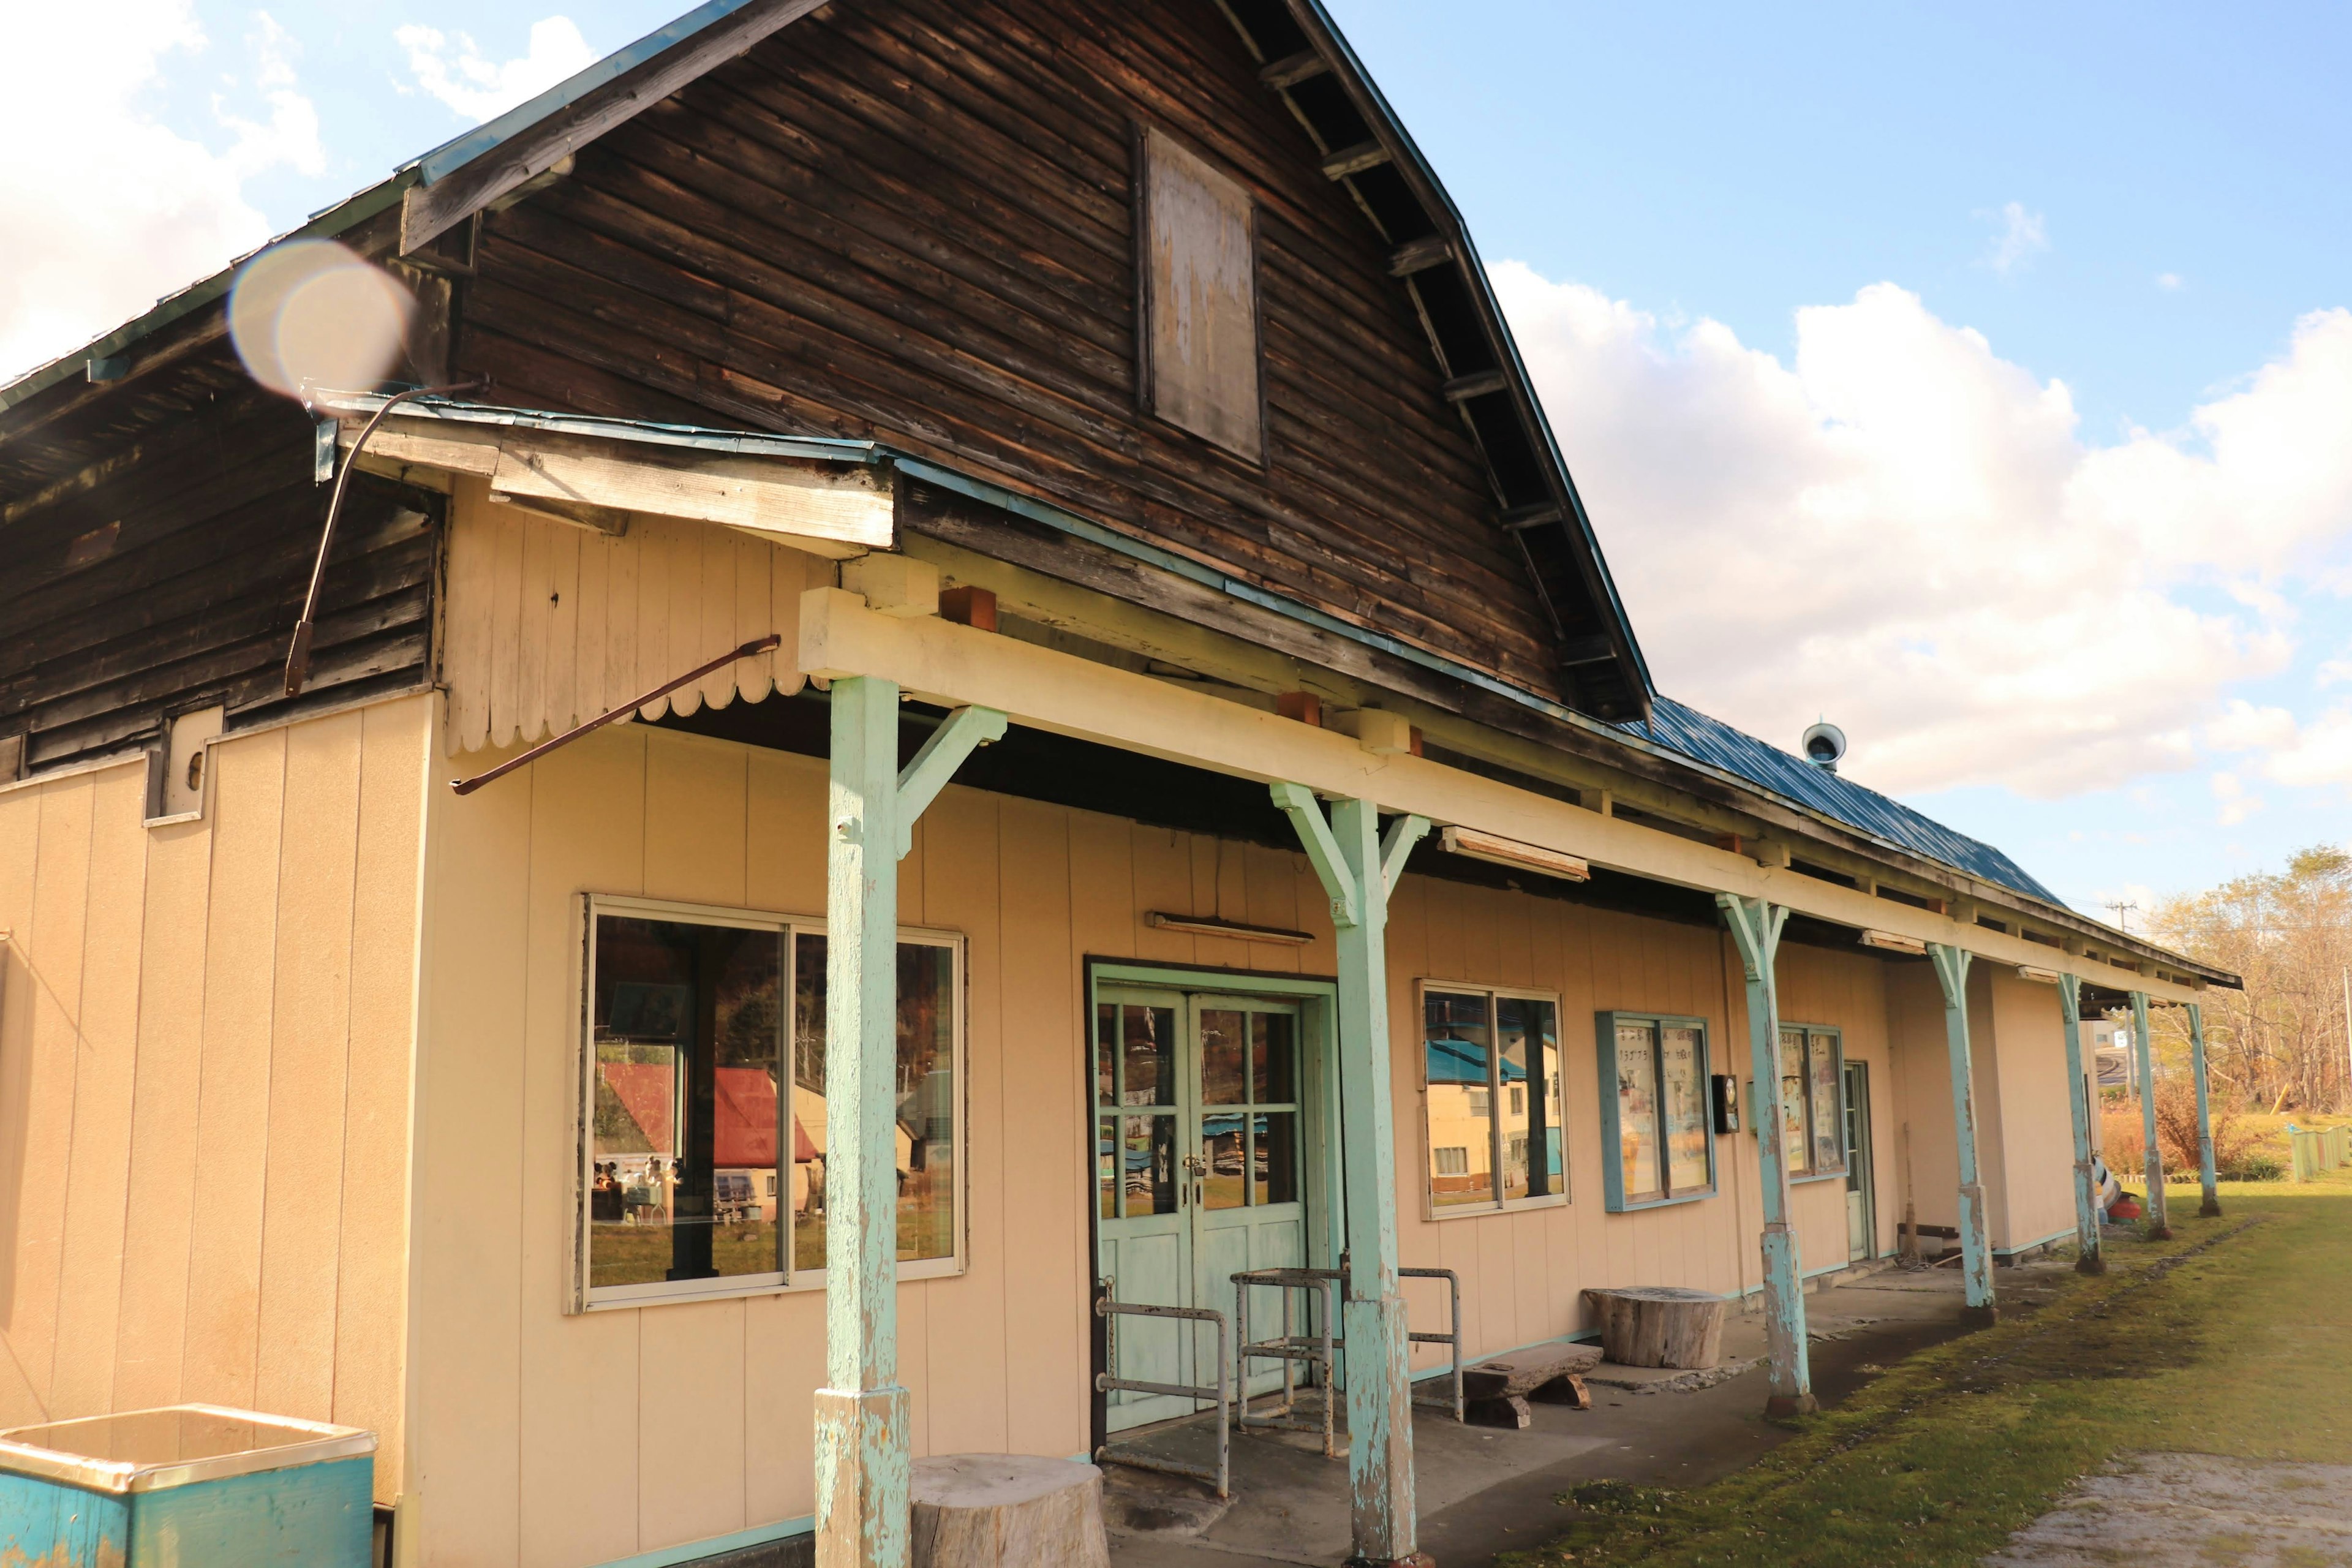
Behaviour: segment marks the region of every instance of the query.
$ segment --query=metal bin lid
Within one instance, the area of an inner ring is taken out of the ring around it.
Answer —
[[[0,1471],[40,1477],[83,1488],[119,1494],[153,1490],[373,1453],[377,1438],[367,1430],[202,1404],[192,1404],[25,1426],[0,1432]]]

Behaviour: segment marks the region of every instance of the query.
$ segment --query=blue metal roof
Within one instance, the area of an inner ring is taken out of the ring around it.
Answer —
[[[1627,732],[1730,773],[1817,813],[1982,879],[2062,908],[2063,901],[1998,848],[1957,832],[1890,798],[1748,735],[1682,703],[1659,695],[1649,724],[1620,726]]]

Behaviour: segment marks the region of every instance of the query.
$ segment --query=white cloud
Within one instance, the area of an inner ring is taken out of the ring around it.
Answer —
[[[2233,826],[2241,824],[2263,808],[2266,803],[2263,798],[2248,795],[2242,781],[2233,773],[2219,772],[2211,775],[2209,784],[2218,805],[2217,823],[2223,826]]]
[[[2167,291],[2177,291],[2185,287],[2185,280],[2179,274],[2167,271],[2157,275],[2154,280],[2158,289]]]
[[[314,174],[324,167],[315,113],[295,78],[291,40],[267,13],[255,12],[252,35],[243,41],[254,69],[231,86],[257,96],[267,113],[258,121],[237,117],[226,96],[214,99],[213,114],[229,139],[221,152],[161,121],[151,105],[167,68],[209,49],[189,0],[120,0],[114,5],[16,5],[8,13],[8,48],[0,51],[0,94],[17,125],[54,128],[0,163],[0,377],[23,372],[144,310],[158,297],[211,272],[268,237],[270,226],[243,194],[246,181],[281,164]]]
[[[1496,280],[1663,689],[1782,745],[1824,710],[1853,741],[1848,774],[1891,792],[1994,783],[2051,798],[2192,765],[2234,682],[2285,668],[2294,650],[2281,578],[2325,572],[2352,529],[2352,311],[2320,312],[2299,321],[2288,351],[2235,391],[2195,411],[2185,433],[2133,432],[2113,447],[2085,446],[2068,389],[2000,359],[1979,333],[1938,321],[1916,296],[1888,283],[1863,289],[1850,304],[1800,310],[1795,355],[1785,363],[1707,319],[1672,331],[1629,305],[1507,262]]]
[[[406,52],[418,88],[474,124],[488,121],[593,64],[598,57],[590,48],[577,26],[565,16],[553,16],[532,24],[527,54],[500,63],[485,59],[472,37],[460,32],[452,37],[428,26],[410,25],[396,29],[394,39]]]
[[[2043,214],[2029,213],[2021,203],[2010,201],[1992,216],[2000,226],[1985,265],[2005,277],[2030,266],[2032,258],[2050,248]]]

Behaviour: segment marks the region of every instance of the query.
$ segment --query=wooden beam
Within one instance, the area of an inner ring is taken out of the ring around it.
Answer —
[[[1503,370],[1494,369],[1454,377],[1444,384],[1444,395],[1448,401],[1458,404],[1473,398],[1507,391],[1510,384],[1510,378]]]
[[[1388,267],[1392,277],[1403,278],[1454,261],[1456,253],[1452,240],[1444,235],[1432,235],[1405,243],[1391,252]]]
[[[412,186],[403,199],[399,251],[404,255],[416,250],[453,226],[682,88],[716,65],[741,54],[785,25],[818,8],[824,0],[753,0],[607,82],[511,134],[433,184]]]
[[[1556,502],[1544,501],[1508,508],[1500,514],[1499,522],[1506,530],[1517,531],[1535,527],[1562,523],[1565,520],[1565,513]]]
[[[1958,1200],[1965,1297],[1964,1320],[1983,1327],[1998,1319],[1989,1246],[1987,1204],[1979,1169],[1966,983],[1975,952],[1950,942],[1932,941],[1927,944],[1945,1000],[1947,1039],[1959,1179]],[[1956,927],[1957,932],[1979,928]]]
[[[1267,87],[1276,90],[1286,90],[1302,82],[1328,72],[1329,64],[1326,58],[1314,49],[1310,48],[1265,65],[1259,72],[1260,80]]]
[[[1677,886],[1762,899],[1854,931],[1881,929],[1919,941],[1963,945],[1993,963],[2013,965],[2047,958],[2047,947],[1790,870],[1764,868],[1748,858],[1423,757],[1368,752],[1355,737],[1285,720],[1270,710],[1060,651],[928,617],[895,619],[874,613],[844,589],[817,588],[803,595],[798,648],[800,669],[813,676],[886,675],[921,700],[951,708],[971,704],[1002,710],[1013,721],[1262,783],[1292,782],[1327,797],[1376,797],[1385,809],[1473,827],[1582,858],[1592,865]],[[2084,960],[2075,966],[2093,983],[2121,990],[2140,986],[2172,1002],[2198,1000],[2194,992]]]
[[[896,540],[894,505],[886,479],[867,466],[751,457],[426,418],[405,420],[394,416],[371,437],[365,456],[383,462],[481,477],[488,481],[490,498],[607,533],[621,532],[625,513],[640,513],[717,523],[835,559],[894,546]],[[357,426],[345,425],[342,438],[347,450],[356,438]]]
[[[134,346],[118,352],[128,363],[121,374],[105,383],[79,379],[60,384],[27,413],[16,412],[26,405],[19,404],[0,429],[0,449],[22,442],[60,420],[68,418],[100,400],[123,392],[126,384],[175,365],[220,342],[226,336],[226,311],[224,306],[206,310],[139,341]]]
[[[1375,141],[1363,142],[1334,152],[1321,161],[1320,168],[1328,179],[1337,181],[1392,162],[1392,155],[1386,146]]]
[[[1789,910],[1785,906],[1721,892],[1716,898],[1743,963],[1755,1103],[1749,1109],[1757,1128],[1774,1134],[1758,1137],[1763,1225],[1762,1249],[1769,1368],[1766,1415],[1783,1418],[1808,1413],[1819,1407],[1811,1387],[1799,1239],[1790,1222],[1791,1201],[1785,1141],[1778,1132],[1784,1126],[1776,956]]]
[[[1558,662],[1564,667],[1608,662],[1615,658],[1615,649],[1611,638],[1604,634],[1590,634],[1563,639],[1559,647]]]

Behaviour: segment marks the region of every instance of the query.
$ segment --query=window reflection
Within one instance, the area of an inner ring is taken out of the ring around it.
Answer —
[[[777,931],[599,913],[595,924],[591,1029],[593,1107],[588,1216],[590,1284],[609,1287],[779,1271],[781,935]]]
[[[1494,1201],[1491,1033],[1487,995],[1430,990],[1424,992],[1424,1076],[1432,1203],[1440,1207]]]

